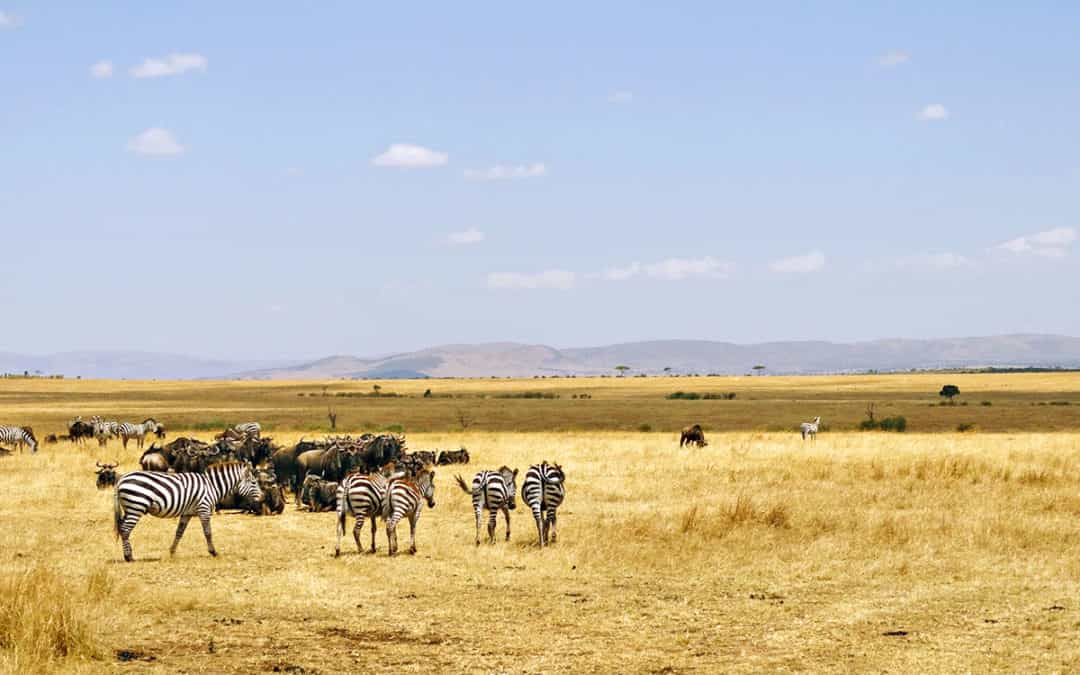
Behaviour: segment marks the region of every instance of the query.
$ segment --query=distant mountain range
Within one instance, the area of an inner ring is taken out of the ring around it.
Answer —
[[[673,373],[745,374],[760,363],[771,374],[800,374],[982,367],[1051,367],[1080,368],[1080,338],[1045,335],[1007,335],[1001,336],[920,340],[890,339],[851,343],[804,341],[743,345],[725,342],[678,340],[639,342],[587,348],[557,349],[548,346],[510,343],[441,346],[378,358],[334,356],[310,362],[272,362],[209,360],[177,355],[134,352],[72,352],[39,357],[0,352],[0,372],[62,374],[67,377],[147,379],[375,379],[439,377],[530,377],[536,375],[587,375],[612,374],[615,366],[628,365],[630,374],[659,374],[669,367]]]

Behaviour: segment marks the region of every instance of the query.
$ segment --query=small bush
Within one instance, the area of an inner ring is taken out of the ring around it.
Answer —
[[[559,394],[552,392],[528,391],[524,392],[519,392],[500,394],[495,395],[494,398],[503,399],[556,399],[561,398]]]
[[[986,400],[982,401],[981,401],[980,405],[985,407],[989,407],[992,406],[992,401]]]
[[[666,396],[667,399],[672,400],[698,400],[702,398],[701,394],[694,392],[690,392],[676,391]]]
[[[637,429],[640,432],[651,432],[652,428],[650,424],[645,423],[638,426]]]
[[[423,395],[424,398],[431,398],[432,396],[432,391],[429,387],[428,389],[426,389]]]
[[[905,432],[907,425],[906,418],[902,416],[884,418],[880,420],[873,420],[867,419],[862,421],[859,426],[859,430],[866,431],[877,430],[886,431]]]
[[[736,398],[736,392],[728,392],[726,393],[722,392],[720,393],[707,393],[702,396],[703,399],[708,400],[732,400]]]
[[[1051,401],[1048,405],[1055,406],[1066,406],[1070,405],[1070,401]]]
[[[957,431],[962,433],[974,431],[976,427],[971,423],[962,423],[957,425],[956,430]]]

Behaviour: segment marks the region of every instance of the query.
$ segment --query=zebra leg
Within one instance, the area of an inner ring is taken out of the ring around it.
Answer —
[[[133,562],[133,557],[132,548],[129,540],[130,534],[136,525],[142,514],[137,512],[128,511],[124,518],[120,527],[120,536],[122,541],[123,553],[125,562]]]
[[[505,540],[509,542],[511,534],[510,525],[510,518],[509,509],[504,506],[502,510],[505,518],[506,526],[506,531]]]
[[[389,519],[388,519],[387,523],[388,553],[389,556],[395,556],[397,552],[397,540],[396,529],[398,518],[396,514]]]
[[[210,521],[211,514],[211,510],[208,505],[205,509],[201,509],[199,515],[203,531],[207,544],[209,554],[215,557],[218,555],[213,544]]]
[[[479,546],[481,542],[480,536],[481,528],[481,524],[482,510],[480,505],[478,502],[474,502],[475,515],[476,527],[476,540],[475,542],[476,546]]]
[[[370,554],[375,554],[376,550],[376,527],[377,517],[374,513],[370,516],[371,526],[371,545]]]
[[[534,504],[531,508],[538,532],[538,539],[539,545],[542,549],[545,544],[545,532],[543,515],[539,504]]]
[[[549,543],[555,543],[557,538],[556,525],[557,516],[556,515],[556,510],[552,509],[547,512],[547,531],[546,533]]]
[[[409,521],[410,527],[410,546],[408,552],[412,555],[416,555],[417,549],[415,539],[415,533],[420,513],[419,504],[414,512],[414,513],[410,515]]]
[[[192,517],[191,515],[181,515],[178,524],[174,540],[169,550],[170,556],[174,555],[189,522]]]
[[[497,514],[497,509],[489,509],[488,534],[489,544],[495,544],[495,533]]]

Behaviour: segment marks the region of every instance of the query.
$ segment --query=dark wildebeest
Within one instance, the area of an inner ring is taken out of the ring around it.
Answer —
[[[108,488],[116,484],[117,476],[116,469],[118,463],[111,464],[96,462],[97,467],[96,472],[97,474],[96,485],[99,490]]]
[[[144,452],[140,458],[139,463],[141,467],[144,471],[152,471],[165,472],[170,469],[170,464],[162,450],[153,445],[149,449]]]
[[[702,428],[699,424],[695,424],[682,430],[680,441],[680,447],[687,445],[697,445],[699,448],[707,445]]]
[[[154,430],[154,435],[159,439],[164,439],[166,436],[166,430],[163,424],[158,424]]]
[[[81,444],[94,437],[94,425],[90,423],[82,421],[80,417],[76,419],[68,425],[68,435],[70,440]]]
[[[298,504],[305,504],[312,512],[331,511],[336,509],[337,501],[338,482],[325,480],[313,474],[307,474],[302,484],[301,493]]]
[[[470,458],[467,449],[463,448],[456,451],[441,451],[436,462],[439,465],[447,465],[459,463],[464,464],[469,464]]]
[[[55,434],[50,434],[45,437],[44,442],[46,444],[55,444],[59,442],[58,436]]]
[[[254,469],[255,475],[263,494],[262,501],[252,501],[234,493],[223,496],[216,506],[216,510],[229,509],[236,509],[258,515],[280,514],[284,509],[284,499],[280,487],[276,483],[276,478],[272,469]]]
[[[330,448],[310,450],[299,455],[296,460],[297,464],[296,468],[298,475],[305,477],[309,474],[314,474],[321,478],[332,479],[339,479],[343,473],[341,450],[335,446]]]

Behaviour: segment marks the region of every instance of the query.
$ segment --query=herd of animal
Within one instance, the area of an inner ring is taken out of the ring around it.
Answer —
[[[371,553],[375,553],[377,520],[384,519],[390,556],[398,553],[397,526],[406,519],[410,527],[409,553],[417,553],[415,535],[423,504],[435,508],[435,466],[470,463],[468,450],[406,452],[404,435],[374,434],[331,436],[317,440],[301,440],[290,448],[277,447],[255,421],[229,427],[208,443],[184,436],[142,452],[139,470],[118,476],[118,463],[96,463],[96,485],[100,490],[114,486],[114,531],[121,541],[125,562],[134,560],[129,536],[143,515],[180,519],[169,554],[174,554],[190,520],[198,515],[210,555],[216,556],[209,522],[213,511],[231,507],[263,515],[283,513],[287,490],[292,492],[297,507],[315,511],[337,511],[335,555],[339,555],[348,517],[354,517],[353,535],[358,551],[363,552],[361,534],[364,523],[370,521]],[[470,485],[458,474],[455,483],[471,498],[475,515],[476,545],[480,545],[483,516],[487,510],[487,540],[494,545],[498,513],[502,513],[506,523],[505,539],[510,540],[510,511],[516,508],[518,470],[506,466],[477,472]],[[545,461],[527,468],[519,494],[532,512],[540,548],[555,542],[557,537],[557,510],[565,498],[565,474],[561,466]],[[110,421],[94,416],[88,422],[75,418],[62,438],[78,443],[94,437],[103,447],[111,437],[118,437],[125,447],[133,439],[141,449],[148,434],[163,440],[166,428],[151,417],[139,424]],[[0,427],[0,443],[29,446],[36,453],[38,444],[30,427]],[[680,445],[707,446],[702,426],[696,424],[681,430]],[[801,437],[815,439],[822,418],[800,424]]]

